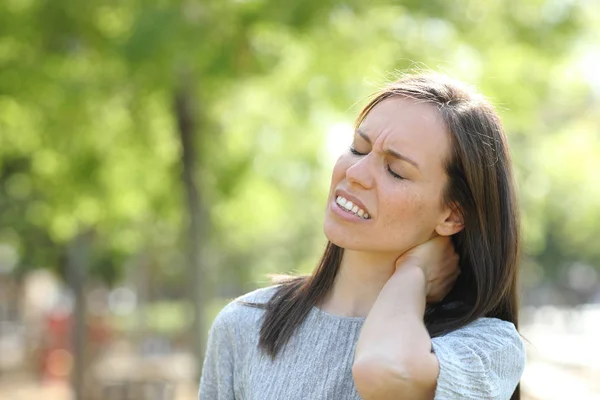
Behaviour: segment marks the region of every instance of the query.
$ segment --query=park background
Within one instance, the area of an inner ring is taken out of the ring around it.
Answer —
[[[496,106],[507,129],[518,180],[524,228],[521,331],[527,340],[529,360],[522,382],[524,399],[600,399],[600,243],[600,2],[593,0],[386,1],[334,0],[102,0],[0,0],[0,399],[49,399],[60,400],[195,399],[207,333],[214,316],[230,299],[268,283],[267,273],[309,273],[325,245],[322,224],[331,166],[349,143],[354,118],[370,94],[402,72],[427,68],[444,72],[475,85]]]

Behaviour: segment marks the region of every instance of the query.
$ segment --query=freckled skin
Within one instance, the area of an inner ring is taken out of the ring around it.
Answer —
[[[333,170],[328,205],[334,200],[335,189],[343,189],[359,198],[372,216],[372,220],[356,222],[343,221],[328,208],[325,216],[324,231],[329,240],[339,246],[350,250],[402,254],[407,250],[431,238],[437,226],[447,218],[450,210],[441,204],[441,198],[447,178],[443,165],[451,146],[449,136],[435,106],[398,97],[384,100],[373,108],[358,128],[369,137],[372,145],[356,134],[352,147],[365,155],[359,156],[347,151],[339,157]],[[419,168],[385,153],[388,148],[415,161]],[[399,180],[389,173],[388,166],[393,172],[407,179]]]

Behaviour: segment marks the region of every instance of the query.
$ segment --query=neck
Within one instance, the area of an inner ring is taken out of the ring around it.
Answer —
[[[383,287],[395,271],[395,262],[399,255],[395,254],[369,253],[349,250],[345,250],[342,259],[333,287],[320,306],[322,310],[335,315],[353,317],[366,317]]]

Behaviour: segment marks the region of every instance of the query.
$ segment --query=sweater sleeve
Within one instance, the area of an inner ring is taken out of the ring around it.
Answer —
[[[443,336],[432,339],[432,348],[439,361],[440,370],[435,395],[435,400],[457,399],[479,399],[506,400],[510,399],[519,381],[524,369],[526,358],[524,345],[518,332],[512,323],[493,318],[481,318],[464,327]]]
[[[208,341],[203,367],[199,390],[199,400],[235,400],[233,383],[234,371],[234,343],[230,318],[230,306],[226,306],[216,317],[209,332]]]

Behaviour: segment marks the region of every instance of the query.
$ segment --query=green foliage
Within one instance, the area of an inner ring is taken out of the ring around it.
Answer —
[[[497,105],[509,133],[521,190],[528,261],[539,264],[551,280],[574,261],[600,267],[600,251],[590,243],[600,234],[597,176],[599,144],[594,132],[600,118],[598,112],[599,82],[588,72],[599,33],[598,6],[590,2],[547,0],[390,2],[266,0],[212,1],[79,2],[72,0],[45,2],[8,0],[0,4],[0,240],[17,247],[21,258],[20,271],[38,267],[63,269],[65,246],[79,231],[95,231],[91,273],[111,283],[119,280],[127,258],[156,247],[157,272],[167,279],[184,279],[173,264],[180,262],[180,228],[185,221],[180,174],[180,150],[173,113],[173,94],[182,80],[193,89],[197,100],[199,172],[202,193],[207,202],[210,232],[202,246],[209,250],[206,259],[221,282],[229,282],[231,292],[268,272],[311,269],[324,241],[321,224],[332,158],[324,146],[328,132],[337,123],[351,124],[365,98],[398,70],[423,66],[438,69],[477,85]]]

